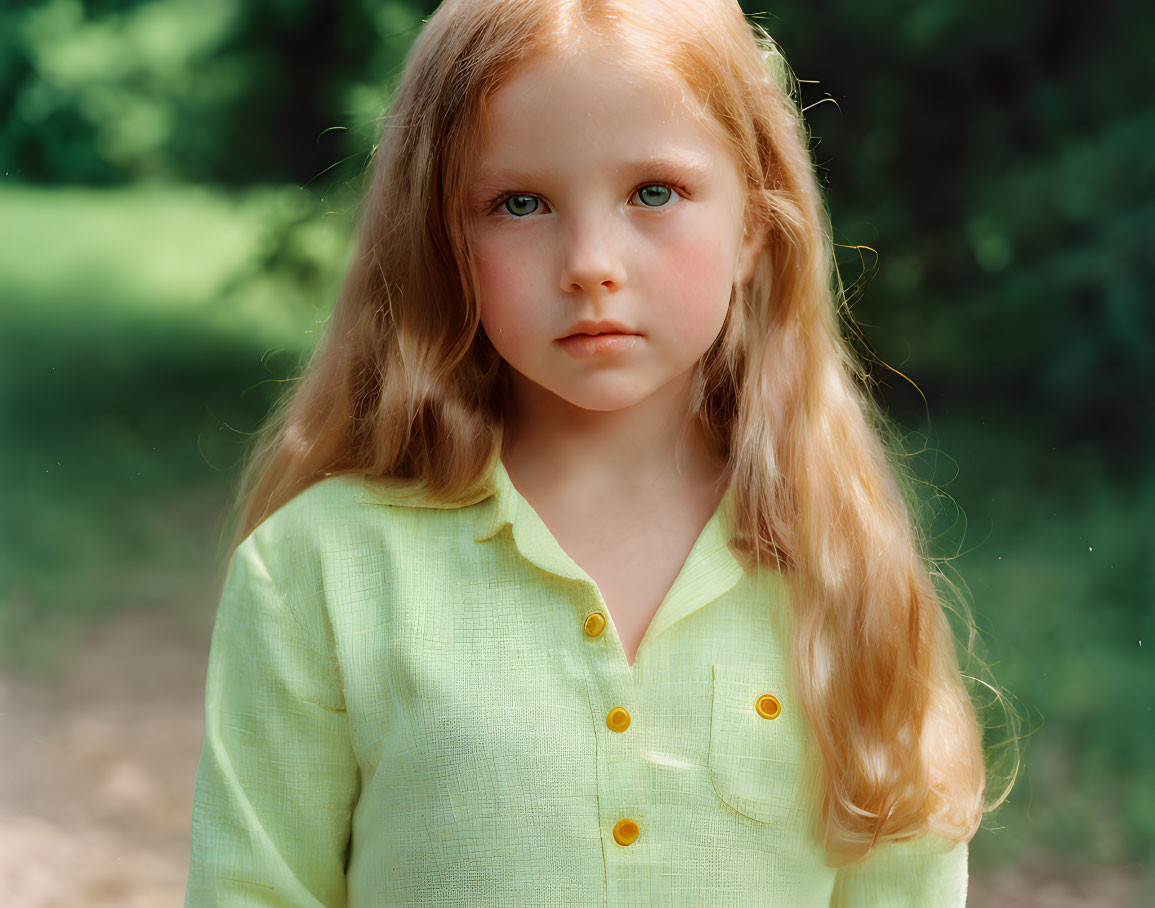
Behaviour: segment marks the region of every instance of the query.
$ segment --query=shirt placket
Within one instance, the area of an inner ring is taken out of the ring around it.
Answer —
[[[612,619],[595,581],[564,552],[540,519],[522,502],[502,466],[498,465],[497,500],[489,518],[481,523],[482,538],[488,538],[507,524],[512,526],[513,541],[521,556],[547,572],[571,580],[575,599],[574,630],[586,652],[589,710],[595,743],[594,761],[600,834],[604,861],[607,905],[645,905],[663,897],[662,843],[676,841],[677,830],[656,830],[650,808],[654,797],[643,754],[653,749],[655,734],[645,702],[646,690],[639,662],[655,658],[655,641],[681,621],[725,593],[742,577],[742,569],[726,547],[725,527],[729,524],[720,509],[703,531],[651,622],[631,669],[620,641],[611,638]]]

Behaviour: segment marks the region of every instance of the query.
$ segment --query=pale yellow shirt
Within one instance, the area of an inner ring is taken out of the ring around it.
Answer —
[[[206,690],[206,733],[196,781],[187,906],[497,905],[964,906],[968,848],[931,838],[879,848],[864,861],[840,871],[826,865],[817,821],[818,757],[785,667],[787,590],[776,571],[745,572],[728,548],[732,488],[706,525],[643,638],[632,669],[595,582],[566,554],[495,459],[492,494],[463,507],[438,507],[406,494],[408,483],[335,475],[313,485],[266,520],[234,553],[213,631]]]

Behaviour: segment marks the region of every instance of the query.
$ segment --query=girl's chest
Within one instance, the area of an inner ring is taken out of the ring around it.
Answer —
[[[496,874],[485,883],[534,902],[533,889],[517,890],[527,861],[562,888],[589,886],[594,870],[621,902],[640,873],[649,886],[674,879],[694,892],[696,902],[717,903],[741,885],[759,893],[781,883],[783,866],[817,884],[822,905],[830,889],[805,829],[816,808],[809,776],[812,765],[798,700],[788,682],[764,593],[745,581],[712,597],[709,583],[702,583],[703,606],[645,644],[645,658],[629,671],[607,633],[590,634],[586,619],[603,608],[598,590],[529,565],[506,533],[485,563],[444,562],[429,571],[415,559],[394,559],[382,586],[359,586],[354,601],[334,610],[354,750],[364,779],[353,839],[375,837],[374,866],[413,866],[447,886],[477,884],[470,874]],[[644,586],[628,577],[616,588],[592,560],[586,571],[610,590],[605,605],[614,609],[616,589],[632,596]],[[686,854],[712,854],[706,873]],[[639,830],[632,844],[618,837],[625,828]],[[557,868],[573,868],[572,879],[557,881]],[[664,591],[650,586],[650,603],[655,608]],[[812,904],[800,890],[790,904]],[[681,567],[665,561],[668,579]],[[634,549],[629,556],[645,562],[646,552]],[[367,604],[376,598],[380,611],[370,614]]]

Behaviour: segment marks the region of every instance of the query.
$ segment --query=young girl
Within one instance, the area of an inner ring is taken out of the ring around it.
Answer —
[[[982,817],[985,776],[980,733],[918,534],[880,435],[886,424],[861,386],[862,372],[840,335],[832,244],[795,90],[775,43],[726,0],[445,0],[411,50],[376,157],[350,269],[325,336],[296,389],[280,403],[245,471],[236,540],[213,634],[207,682],[205,742],[196,783],[187,905],[964,905],[968,843]]]

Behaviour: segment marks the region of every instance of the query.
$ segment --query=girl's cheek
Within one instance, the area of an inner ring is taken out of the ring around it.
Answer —
[[[479,279],[484,287],[500,287],[510,282],[515,272],[515,257],[511,250],[491,245],[479,245],[476,250],[476,263]]]
[[[718,241],[699,237],[692,241],[681,242],[671,246],[670,266],[664,270],[668,277],[665,296],[668,301],[670,314],[692,334],[702,327],[722,323],[728,305],[734,270],[726,266],[724,250],[718,249]]]
[[[492,338],[495,333],[499,333],[507,344],[515,340],[519,329],[528,314],[524,311],[530,280],[523,262],[515,255],[492,251],[482,254],[480,250],[475,260],[479,285],[481,316],[483,324]]]

